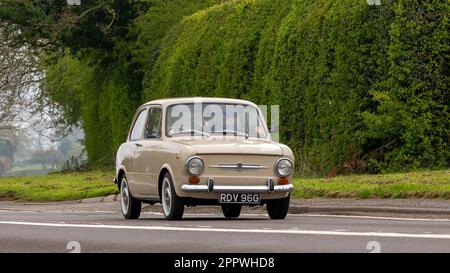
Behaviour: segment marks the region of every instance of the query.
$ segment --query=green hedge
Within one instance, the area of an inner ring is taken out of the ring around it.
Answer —
[[[279,104],[281,111],[281,140],[291,146],[295,152],[300,173],[313,174],[394,171],[418,168],[441,168],[449,166],[449,70],[449,1],[416,1],[412,0],[382,1],[382,6],[368,6],[367,1],[341,0],[241,0],[214,6],[187,17],[167,34],[161,45],[161,53],[144,84],[143,100],[165,97],[202,95],[249,99],[260,104]]]
[[[126,28],[126,38],[115,41],[113,49],[107,51],[101,48],[94,48],[90,47],[81,49],[75,54],[67,52],[64,57],[56,60],[50,56],[45,65],[47,73],[43,87],[51,99],[62,107],[71,124],[80,121],[85,133],[85,144],[90,166],[114,165],[115,154],[120,144],[124,142],[133,116],[137,108],[141,104],[142,82],[159,56],[159,45],[166,32],[181,20],[185,16],[202,9],[223,2],[219,0],[194,0],[190,1],[180,0],[144,0],[151,5],[148,11],[135,19]]]
[[[144,0],[151,8],[122,29],[126,34],[111,42],[113,48],[89,47],[67,51],[64,58],[47,62],[45,68],[47,72],[44,88],[53,100],[62,107],[71,125],[80,120],[86,133],[85,143],[91,165],[108,165],[113,163],[116,150],[125,137],[137,106],[148,100],[164,97],[195,96],[215,96],[249,99],[259,104],[280,105],[281,115],[281,141],[293,147],[299,172],[306,175],[319,175],[341,173],[398,171],[425,168],[448,168],[450,164],[449,147],[450,126],[449,105],[449,2],[444,0],[426,1],[411,0],[381,1],[382,6],[369,6],[366,0],[231,0]]]

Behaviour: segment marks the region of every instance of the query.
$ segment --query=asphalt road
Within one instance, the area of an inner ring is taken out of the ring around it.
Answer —
[[[73,251],[90,252],[271,252],[369,252],[373,251],[390,252],[450,252],[450,219],[401,218],[387,217],[319,215],[290,215],[284,220],[270,220],[263,210],[248,211],[237,220],[225,220],[217,210],[211,212],[200,210],[203,214],[194,214],[195,210],[188,210],[183,221],[167,222],[160,213],[147,211],[141,215],[141,219],[124,221],[115,203],[107,208],[86,204],[81,210],[78,204],[54,205],[33,207],[27,206],[8,206],[0,205],[0,252],[69,252]]]

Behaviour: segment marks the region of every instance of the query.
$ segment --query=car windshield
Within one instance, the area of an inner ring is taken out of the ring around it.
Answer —
[[[257,108],[251,105],[218,103],[189,103],[185,104],[177,104],[169,106],[166,111],[166,135],[170,137],[175,136],[232,136],[248,138],[267,138],[266,127]]]

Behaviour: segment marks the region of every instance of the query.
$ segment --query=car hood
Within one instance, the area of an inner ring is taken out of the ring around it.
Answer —
[[[265,141],[261,140],[238,140],[235,139],[231,140],[176,140],[175,142],[193,147],[197,154],[241,154],[274,155],[280,156],[283,155],[283,151],[279,144]]]

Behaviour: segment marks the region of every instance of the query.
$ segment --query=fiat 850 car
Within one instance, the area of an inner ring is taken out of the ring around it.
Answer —
[[[177,98],[150,101],[138,108],[134,118],[126,140],[119,148],[116,157],[116,171],[114,181],[119,187],[121,210],[125,219],[136,219],[140,217],[142,203],[154,204],[161,203],[164,216],[169,220],[180,220],[183,216],[185,206],[214,205],[220,206],[225,218],[239,218],[242,206],[261,206],[266,205],[268,214],[271,219],[284,219],[288,211],[291,193],[293,189],[292,180],[294,169],[294,160],[292,150],[287,146],[273,141],[262,111],[256,104],[245,100],[218,98]]]

